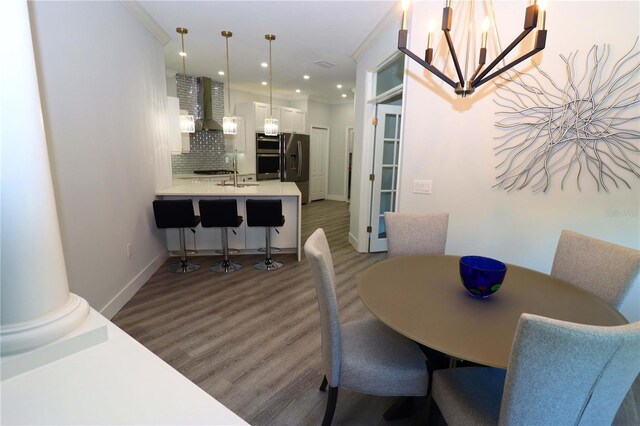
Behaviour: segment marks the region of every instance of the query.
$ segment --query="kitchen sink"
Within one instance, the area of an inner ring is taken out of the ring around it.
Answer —
[[[254,186],[259,186],[259,183],[243,182],[241,183],[239,183],[235,186],[239,187]],[[234,184],[230,182],[221,182],[216,184],[218,186],[234,186]]]

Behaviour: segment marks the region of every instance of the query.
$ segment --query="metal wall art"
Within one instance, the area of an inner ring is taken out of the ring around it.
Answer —
[[[560,178],[560,188],[564,189],[566,181],[575,178],[578,189],[582,190],[581,183],[584,179],[594,182],[598,191],[625,186],[631,189],[630,180],[640,178],[640,81],[639,77],[640,69],[638,42],[638,37],[632,48],[616,62],[610,58],[610,46],[606,44],[601,47],[594,45],[584,59],[584,71],[580,71],[578,52],[572,53],[567,57],[560,55],[566,71],[566,81],[562,87],[536,64],[536,73],[511,73],[504,83],[499,83],[495,102],[503,109],[495,113],[499,116],[495,126],[505,133],[497,138],[502,143],[495,148],[495,154],[501,161],[496,168],[499,173],[495,187],[509,191],[522,189],[528,186],[535,192],[550,190],[554,176]]]

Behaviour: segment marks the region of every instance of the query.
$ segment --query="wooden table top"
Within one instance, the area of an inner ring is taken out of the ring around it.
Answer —
[[[627,324],[627,320],[616,309],[586,290],[545,274],[513,265],[508,265],[506,276],[501,288],[497,292],[485,299],[476,299],[467,294],[459,275],[459,256],[408,256],[389,259],[375,264],[357,276],[358,292],[366,307],[385,324],[414,341],[457,358],[493,367],[507,368],[512,343],[520,315],[524,312],[577,323],[608,326]]]

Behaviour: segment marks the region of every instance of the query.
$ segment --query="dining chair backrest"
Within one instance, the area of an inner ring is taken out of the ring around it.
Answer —
[[[338,307],[335,290],[335,273],[329,246],[323,228],[318,228],[307,240],[304,246],[304,251],[312,273],[318,302],[321,328],[323,368],[329,385],[333,387],[339,386],[341,360],[342,358],[341,337]]]
[[[640,274],[640,251],[600,240],[567,230],[563,230],[558,243],[551,271],[551,275],[586,289],[615,307],[619,309],[623,303],[628,292],[634,282]]]
[[[640,322],[620,326],[606,327],[578,324],[522,313],[514,340],[505,382],[500,412],[500,425],[525,424],[545,424],[598,425],[611,424],[620,405],[640,370]]]
[[[391,257],[413,255],[444,255],[447,237],[449,213],[435,213],[421,214],[390,212],[385,212],[384,216],[388,250],[388,256]]]

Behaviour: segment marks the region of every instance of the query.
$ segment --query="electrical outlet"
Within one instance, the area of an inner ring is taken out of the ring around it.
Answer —
[[[414,180],[413,191],[415,193],[427,194],[431,194],[432,190],[432,181],[430,180]]]
[[[132,256],[132,244],[130,243],[128,243],[126,247],[127,257],[127,258],[131,258]]]

